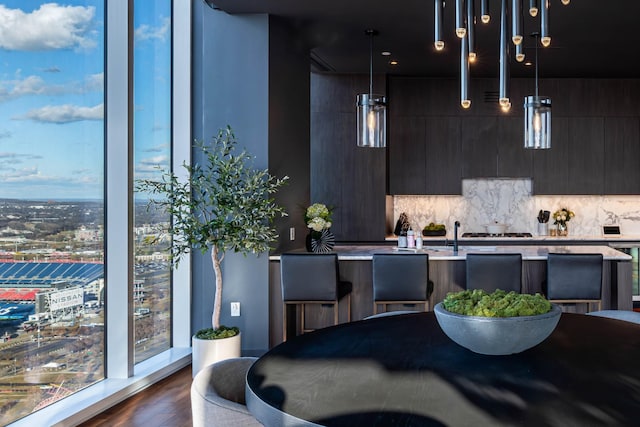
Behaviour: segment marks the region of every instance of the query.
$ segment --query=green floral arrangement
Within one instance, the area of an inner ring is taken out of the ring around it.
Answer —
[[[442,303],[444,308],[450,312],[465,315],[487,317],[506,317],[529,316],[544,314],[550,311],[552,307],[550,302],[545,297],[538,293],[534,295],[517,293],[513,291],[507,292],[499,289],[491,293],[481,290],[476,289],[450,293],[448,293]]]
[[[575,213],[566,208],[562,208],[557,211],[553,213],[554,224],[559,224],[563,226],[565,226],[568,221],[575,216]]]
[[[305,222],[307,225],[307,227],[316,232],[320,232],[331,227],[332,223],[332,210],[325,205],[320,203],[314,203],[306,209],[305,214]]]

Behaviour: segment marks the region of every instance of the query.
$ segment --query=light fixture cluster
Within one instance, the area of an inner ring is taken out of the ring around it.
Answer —
[[[509,111],[512,105],[509,95],[509,66],[512,49],[517,62],[523,62],[525,58],[523,43],[524,11],[528,1],[528,12],[533,18],[539,15],[540,31],[536,35],[536,74],[535,81],[536,89],[535,96],[525,97],[525,148],[550,148],[551,110],[551,99],[538,96],[538,66],[537,55],[538,41],[544,47],[551,45],[551,36],[549,32],[549,16],[550,0],[501,0],[500,17],[499,66],[499,105],[504,112]],[[474,0],[455,0],[455,34],[460,40],[460,103],[463,108],[470,108],[471,104],[468,87],[470,74],[470,65],[476,61],[475,34],[476,18]],[[434,44],[436,51],[441,51],[445,48],[442,19],[445,5],[445,0],[434,0]],[[489,0],[480,0],[480,22],[487,25],[491,20]],[[566,6],[571,0],[560,0]]]
[[[522,62],[526,59],[523,47],[523,12],[526,8],[525,4],[528,3],[528,13],[533,17],[540,16],[540,24],[539,41],[545,48],[551,44],[551,37],[549,31],[549,14],[550,0],[501,0],[500,25],[500,53],[499,70],[500,74],[499,95],[499,103],[501,108],[506,111],[510,110],[511,104],[508,93],[509,75],[509,63],[511,56],[511,44],[513,44],[514,56],[517,62]],[[469,72],[469,63],[473,64],[477,57],[475,42],[475,29],[476,23],[475,0],[455,0],[455,35],[461,39],[461,62],[460,102],[463,108],[471,107],[471,101],[468,96]],[[445,0],[434,0],[434,46],[437,52],[445,49],[445,43],[443,35],[443,17],[445,5]],[[480,22],[487,25],[491,20],[489,0],[480,0]],[[565,5],[569,4],[571,0],[560,0]]]

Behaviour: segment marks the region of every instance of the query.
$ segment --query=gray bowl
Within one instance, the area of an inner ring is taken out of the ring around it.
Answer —
[[[542,342],[553,332],[560,318],[561,308],[554,303],[550,312],[541,315],[497,318],[461,315],[447,311],[439,302],[434,309],[438,323],[445,334],[456,343],[476,353],[488,355],[507,355],[521,352]]]

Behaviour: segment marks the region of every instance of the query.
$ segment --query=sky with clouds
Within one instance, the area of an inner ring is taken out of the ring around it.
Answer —
[[[39,199],[102,199],[104,180],[104,2],[95,0],[71,0],[54,3],[26,0],[0,1],[0,198]],[[170,128],[170,0],[140,1],[145,7],[134,8],[134,115],[135,169],[138,176],[145,176],[168,162]]]

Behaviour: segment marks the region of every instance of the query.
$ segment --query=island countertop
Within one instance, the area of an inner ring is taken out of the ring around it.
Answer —
[[[408,254],[419,253],[427,253],[431,261],[444,261],[465,260],[468,253],[521,253],[524,261],[540,260],[546,260],[549,253],[569,253],[573,254],[596,253],[602,254],[605,261],[632,261],[631,256],[608,246],[580,245],[569,245],[565,246],[553,245],[497,245],[493,246],[464,244],[459,246],[459,252],[455,254],[452,246],[437,246],[427,245],[420,249],[401,249],[395,246],[371,245],[335,245],[334,250],[339,260],[348,261],[366,261],[372,259],[373,254],[382,253],[404,253]],[[273,255],[268,258],[272,261],[280,261],[280,255]]]

